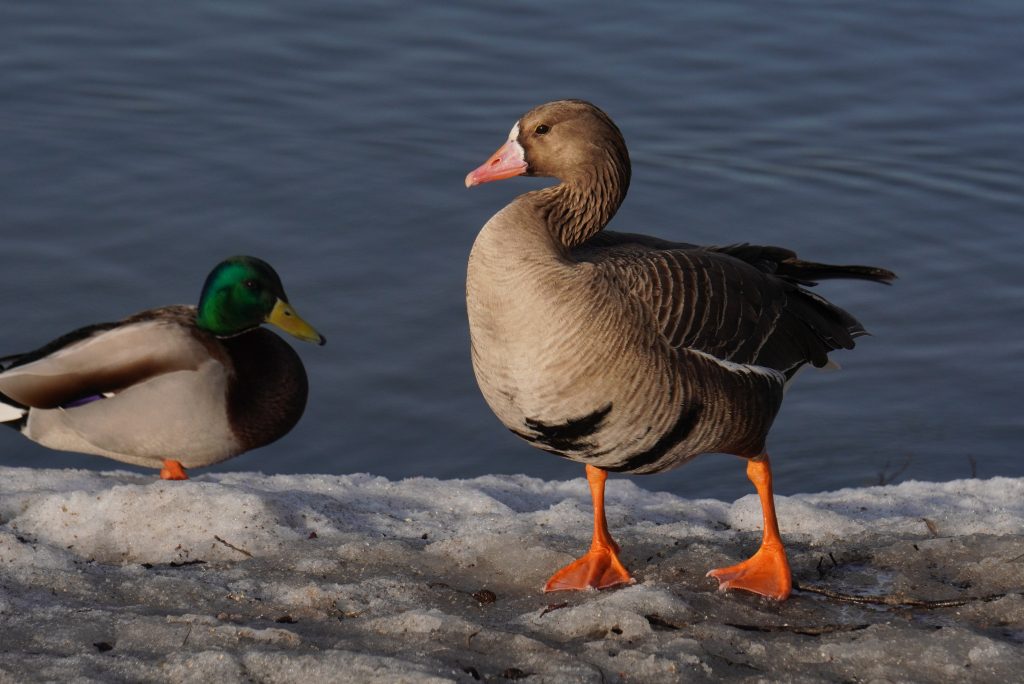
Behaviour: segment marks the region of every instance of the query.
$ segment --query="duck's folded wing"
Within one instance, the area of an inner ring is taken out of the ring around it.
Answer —
[[[66,410],[32,411],[26,430],[28,437],[54,448],[103,455],[139,465],[158,466],[163,458],[174,458],[187,467],[209,465],[244,450],[231,430],[225,404],[228,377],[224,366],[208,358],[198,369],[164,373],[133,384],[110,398],[92,402]]]
[[[165,317],[128,323],[94,326],[76,331],[59,339],[37,351],[15,360],[11,367],[0,374],[0,393],[25,406],[36,408],[53,408],[86,398],[120,391],[154,376],[180,370],[193,370],[210,357],[212,351],[186,326]]]
[[[576,258],[591,262],[630,296],[638,298],[649,307],[662,333],[673,347],[694,349],[732,363],[760,365],[792,375],[802,364],[826,365],[828,352],[838,348],[853,348],[853,338],[865,332],[860,323],[846,312],[799,286],[797,277],[777,273],[781,261],[796,259],[792,252],[778,248],[742,246],[697,248],[644,237],[612,233],[599,244],[580,250]]]

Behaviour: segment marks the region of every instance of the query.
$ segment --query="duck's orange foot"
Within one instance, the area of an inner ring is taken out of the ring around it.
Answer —
[[[185,480],[189,479],[181,463],[175,460],[169,459],[163,460],[163,467],[160,472],[161,479],[168,480]]]
[[[616,550],[605,548],[592,548],[587,554],[559,570],[549,579],[544,588],[545,592],[568,590],[604,589],[623,584],[631,584],[635,582],[618,558]]]
[[[719,580],[719,591],[739,589],[759,594],[780,601],[787,599],[791,592],[792,586],[791,574],[785,552],[781,545],[766,545],[761,547],[756,554],[747,560],[733,566],[711,570],[705,575]]]

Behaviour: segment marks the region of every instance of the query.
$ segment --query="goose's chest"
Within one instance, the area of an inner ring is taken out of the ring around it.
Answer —
[[[620,430],[615,426],[629,417],[631,403],[638,396],[665,392],[668,373],[637,373],[637,368],[651,369],[651,341],[640,339],[643,327],[622,325],[623,310],[612,305],[587,264],[520,264],[498,266],[475,253],[470,261],[467,283],[467,299],[474,371],[484,397],[499,419],[510,429],[520,434],[551,433],[548,448],[565,453],[586,442],[595,446],[603,433]]]
[[[566,273],[558,274],[551,268],[480,268],[480,260],[473,258],[470,263],[467,285],[467,308],[473,352],[474,368],[486,396],[491,386],[504,393],[538,392],[572,371],[575,359],[572,350],[586,332],[587,323],[573,307],[572,278]]]

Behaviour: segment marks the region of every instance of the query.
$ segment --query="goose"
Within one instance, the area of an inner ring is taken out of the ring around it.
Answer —
[[[289,303],[278,275],[268,263],[252,256],[236,256],[218,263],[204,283],[198,306],[175,305],[147,310],[114,323],[102,323],[79,328],[31,352],[0,358],[0,421],[36,442],[53,449],[97,455],[135,465],[159,468],[162,480],[189,479],[185,469],[211,465],[277,440],[291,430],[304,412],[309,387],[303,364],[291,346],[260,324],[269,323],[301,340],[323,345],[326,340],[300,317]]]
[[[853,316],[807,289],[825,278],[847,278],[889,283],[896,275],[875,267],[829,265],[801,260],[787,248],[746,244],[704,247],[603,230],[624,200],[632,171],[624,138],[609,116],[590,102],[565,99],[537,106],[518,119],[503,146],[464,179],[467,187],[522,175],[555,177],[560,183],[520,195],[482,226],[468,259],[466,294],[473,370],[484,399],[504,426],[534,447],[584,464],[593,504],[593,538],[587,554],[553,574],[544,590],[602,589],[635,581],[621,561],[603,511],[606,473],[654,473],[676,467],[705,452],[732,454],[746,459],[746,473],[758,493],[763,515],[763,541],[749,560],[709,571],[721,590],[743,590],[782,601],[792,592],[792,577],[775,514],[770,461],[764,444],[788,383],[803,365],[825,366],[830,351],[850,348],[865,329]]]

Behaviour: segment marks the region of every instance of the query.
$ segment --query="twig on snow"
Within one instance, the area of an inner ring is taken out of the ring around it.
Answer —
[[[231,549],[243,554],[248,557],[252,558],[253,554],[244,549],[238,547],[230,543],[218,536],[214,534],[214,538],[219,542]]]
[[[841,593],[822,587],[810,585],[799,585],[794,581],[793,588],[800,591],[819,594],[840,601],[862,604],[868,604],[931,609],[960,606],[975,602],[987,602],[1006,596],[1006,593],[993,594],[979,597],[968,597],[961,599],[937,600],[927,600],[888,595],[861,596]]]

